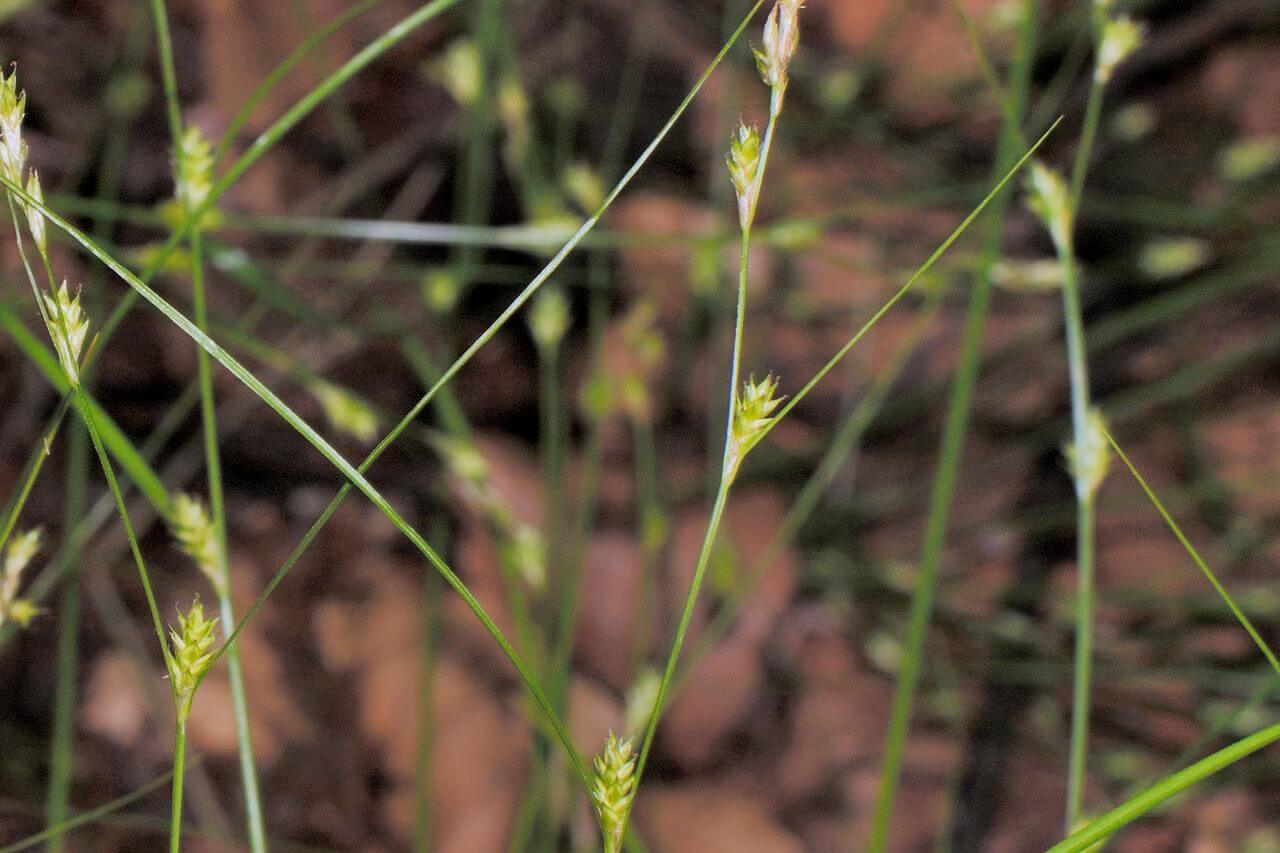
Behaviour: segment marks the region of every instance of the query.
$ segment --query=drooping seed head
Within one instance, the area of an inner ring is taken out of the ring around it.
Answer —
[[[55,293],[42,293],[48,329],[58,355],[60,364],[72,386],[79,386],[79,360],[90,324],[82,309],[79,291],[72,297],[65,279]]]
[[[1099,42],[1095,67],[1095,77],[1099,83],[1105,83],[1109,81],[1117,67],[1139,47],[1145,33],[1145,26],[1126,15],[1113,18],[1108,18],[1104,24]]]
[[[25,92],[18,90],[15,65],[7,77],[0,74],[0,170],[7,179],[21,187],[27,154],[27,147],[22,137],[22,124],[25,116],[26,98]]]
[[[174,156],[174,164],[176,196],[186,210],[196,210],[210,197],[214,182],[214,160],[212,144],[207,140],[197,126],[190,125],[182,132]]]
[[[1111,456],[1104,418],[1100,410],[1095,407],[1088,412],[1085,429],[1078,442],[1067,446],[1065,452],[1069,466],[1074,478],[1077,495],[1081,500],[1095,497],[1108,472]]]
[[[765,22],[762,46],[754,51],[757,67],[765,84],[777,91],[786,87],[788,66],[797,51],[799,38],[798,13],[803,4],[798,0],[778,0]]]
[[[741,226],[744,230],[749,227],[753,215],[759,187],[758,181],[761,158],[761,141],[758,129],[741,122],[738,131],[731,137],[730,148],[726,161],[737,199]]]
[[[169,523],[180,550],[191,558],[200,570],[210,581],[219,593],[225,588],[222,565],[222,550],[215,526],[204,504],[199,498],[183,493],[174,494],[171,506]]]
[[[1073,226],[1073,217],[1069,191],[1066,182],[1059,173],[1037,161],[1032,163],[1027,183],[1027,206],[1044,224],[1057,247],[1061,250],[1071,246]]]
[[[606,853],[617,853],[621,848],[622,838],[628,814],[634,798],[636,778],[635,774],[636,762],[631,739],[620,740],[610,731],[603,753],[596,756],[594,763],[596,774],[591,793],[599,816]]]
[[[33,204],[23,203],[22,206],[26,214],[31,235],[34,242],[42,255],[47,254],[47,244],[46,221],[43,213]],[[26,186],[26,193],[39,204],[43,206],[44,200],[41,184],[37,173],[33,168],[29,173]]]
[[[179,629],[170,629],[171,644],[169,664],[174,693],[177,698],[180,718],[184,720],[190,709],[191,697],[212,662],[212,651],[218,618],[207,619],[198,596],[193,602],[187,614],[178,613]]]

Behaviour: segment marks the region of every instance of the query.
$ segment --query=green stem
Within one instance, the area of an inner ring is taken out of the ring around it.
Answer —
[[[1094,599],[1095,485],[1088,482],[1085,460],[1078,456],[1074,482],[1077,501],[1076,535],[1077,539],[1077,578],[1073,697],[1067,792],[1066,826],[1068,833],[1080,818],[1087,754]],[[1064,318],[1069,379],[1073,446],[1080,455],[1090,442],[1089,412],[1090,400],[1085,339],[1077,268],[1071,244],[1057,245],[1059,261],[1062,270]]]
[[[167,671],[170,653],[158,607],[151,582],[109,455],[101,439],[94,412],[88,401],[87,394],[77,385],[75,389],[78,410],[87,429],[122,522],[143,588],[155,633],[160,644]]]
[[[0,853],[18,853],[42,842],[57,839],[78,827],[91,824],[144,798],[169,783],[172,773],[170,771],[133,791],[91,810],[84,812],[26,838],[0,848]]]
[[[197,347],[197,363],[201,405],[201,419],[212,522],[218,542],[219,580],[215,587],[218,598],[224,638],[235,623],[231,596],[227,549],[225,506],[210,358],[204,350]],[[227,650],[229,683],[251,850],[255,853],[265,853],[266,847],[261,802],[253,753],[244,681],[238,646]],[[165,0],[151,0],[152,15],[155,25],[170,133],[177,157],[183,157],[181,108],[178,93],[172,43]],[[195,324],[203,333],[208,331],[207,303],[204,282],[200,222],[188,205],[185,210],[190,222],[189,244]],[[181,769],[175,769],[176,800],[180,799]],[[184,164],[179,162],[177,171],[181,175]],[[185,723],[179,726],[185,738]],[[175,822],[181,817],[175,812]]]
[[[1095,484],[1088,483],[1084,460],[1077,457],[1078,469],[1074,475],[1077,500],[1077,584],[1072,714],[1068,764],[1067,801],[1065,819],[1066,832],[1070,833],[1081,818],[1088,751],[1094,606]],[[1068,220],[1071,224],[1064,241],[1054,240],[1063,278],[1063,306],[1070,393],[1073,446],[1079,456],[1090,443],[1088,419],[1090,396],[1079,270],[1074,251],[1074,228],[1100,114],[1104,84],[1095,73],[1092,79],[1083,128],[1071,177]]]
[[[693,612],[719,529],[731,485],[741,458],[734,450],[734,412],[737,405],[742,346],[744,333],[751,230],[755,208],[766,167],[769,149],[777,119],[780,98],[775,98],[761,150],[751,210],[742,228],[737,304],[734,327],[725,433],[719,484],[698,560],[684,603],[672,646],[668,656],[652,711],[649,717],[636,766],[634,788],[638,792],[667,694],[671,686]],[[630,813],[628,808],[618,835],[622,836],[625,832]]]
[[[58,825],[67,819],[69,794],[73,773],[73,736],[79,652],[81,589],[78,567],[81,554],[77,548],[64,551],[65,569],[69,581],[61,596],[59,618],[55,696],[50,749],[49,782],[46,801],[46,823],[51,826]],[[88,438],[82,425],[74,425],[70,432],[65,485],[66,490],[64,515],[67,532],[84,513],[88,472]],[[63,848],[63,839],[57,838],[47,846],[51,853],[59,853]]]
[[[1147,814],[1177,794],[1217,772],[1280,739],[1280,724],[1276,724],[1240,740],[1160,782],[1099,818],[1095,819],[1050,849],[1049,853],[1079,853],[1093,849],[1127,824]]]
[[[955,377],[953,381],[925,529],[919,572],[912,597],[903,662],[897,678],[868,850],[872,853],[882,853],[887,849],[890,824],[899,784],[904,752],[921,671],[925,637],[936,596],[937,580],[969,417],[992,290],[990,271],[1000,253],[1000,240],[1007,201],[998,201],[971,294]],[[1015,158],[1020,130],[1017,125],[1025,107],[1033,63],[1038,0],[1024,0],[1022,24],[1010,88],[1011,109],[1003,127],[997,153],[996,174],[1003,173]]]
[[[212,521],[218,541],[219,583],[215,585],[224,639],[228,638],[236,622],[232,598],[223,476],[220,455],[211,359],[203,348],[196,348],[203,442]],[[227,648],[228,675],[237,741],[237,754],[245,803],[250,849],[256,853],[265,853],[266,840],[259,782],[253,749],[246,688],[238,646]],[[197,228],[190,233],[190,249],[194,315],[197,328],[207,333],[209,323],[203,269],[201,231]]]
[[[186,744],[186,721],[182,716],[182,711],[179,711],[180,717],[175,727],[175,750],[173,763],[170,841],[170,853],[181,853],[182,808]]]
[[[1094,75],[1089,92],[1081,134],[1071,175],[1070,196],[1073,213],[1079,210],[1081,202],[1085,178],[1087,174],[1089,163],[1098,129],[1105,84]]]

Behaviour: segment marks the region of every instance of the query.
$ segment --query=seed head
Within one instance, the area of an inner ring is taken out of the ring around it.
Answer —
[[[0,574],[0,615],[16,598],[16,594],[23,573],[40,547],[41,529],[36,528],[14,536],[10,541],[5,551],[2,574]]]
[[[26,95],[17,89],[16,65],[7,77],[0,75],[0,170],[7,179],[18,185],[22,186],[27,153],[27,147],[22,137],[22,123],[25,117]]]
[[[213,186],[214,160],[212,146],[196,125],[189,125],[181,135],[174,156],[176,195],[185,210],[196,210],[210,197]]]
[[[79,385],[79,359],[87,334],[89,323],[82,309],[79,291],[72,297],[65,279],[56,293],[43,293],[46,322],[62,368],[72,386]]]
[[[596,777],[591,792],[599,816],[606,853],[617,853],[621,848],[623,831],[635,791],[635,770],[636,762],[630,738],[620,741],[610,732],[603,753],[597,755],[594,762]]]
[[[1037,161],[1032,163],[1027,183],[1028,198],[1027,206],[1045,225],[1059,251],[1068,248],[1071,243],[1074,217],[1072,212],[1069,192],[1065,181],[1060,174]]]
[[[39,550],[42,533],[42,528],[35,528],[12,537],[6,549],[4,563],[4,572],[6,577],[20,573],[24,570]]]
[[[784,398],[775,396],[777,389],[777,381],[771,374],[757,383],[753,377],[744,383],[734,412],[730,445],[730,470],[735,471],[745,456],[760,439],[775,419],[773,414]]]
[[[754,50],[758,70],[764,82],[777,92],[785,88],[789,63],[797,51],[799,38],[798,13],[803,4],[798,0],[778,0],[768,16],[764,27],[762,47]]]
[[[320,403],[327,419],[334,430],[352,437],[363,444],[368,444],[378,437],[379,421],[377,415],[364,401],[340,387],[324,381],[312,382],[311,391]]]
[[[535,344],[541,349],[551,349],[559,345],[570,326],[570,318],[568,302],[562,291],[557,288],[544,288],[538,295],[530,309],[528,324]]]
[[[731,138],[730,149],[726,159],[732,184],[737,196],[740,224],[743,229],[748,228],[753,217],[759,186],[758,180],[760,167],[761,145],[760,135],[756,127],[740,123],[738,130]]]
[[[1080,499],[1091,498],[1095,496],[1108,473],[1111,455],[1106,433],[1105,421],[1100,411],[1095,407],[1088,412],[1084,434],[1078,438],[1078,444],[1069,444],[1065,451],[1069,467],[1074,477],[1077,495]]]
[[[1127,16],[1106,19],[1100,37],[1095,68],[1095,77],[1098,82],[1104,84],[1109,81],[1116,68],[1139,47],[1145,32],[1144,25],[1133,20]]]
[[[173,496],[169,523],[180,550],[191,558],[220,594],[225,587],[222,566],[222,550],[216,530],[203,502],[199,498],[183,493],[179,493]]]
[[[646,667],[637,676],[631,687],[627,690],[625,700],[625,729],[632,736],[642,731],[648,722],[656,701],[660,686],[660,675],[657,670],[651,667]]]
[[[202,604],[197,596],[186,615],[179,612],[179,629],[170,628],[171,654],[169,665],[174,692],[178,702],[179,719],[184,722],[190,710],[191,699],[199,683],[211,664],[213,656],[212,651],[218,619],[206,619]]]
[[[8,605],[6,613],[2,615],[13,620],[18,626],[24,629],[28,628],[35,617],[43,613],[45,609],[35,606],[29,599],[19,598],[14,600]],[[1,617],[0,622],[4,621]]]
[[[430,310],[437,315],[444,316],[452,312],[456,306],[462,294],[462,284],[456,275],[450,272],[441,270],[430,273],[423,281],[421,287],[422,297]]]
[[[473,41],[466,39],[458,39],[451,44],[438,59],[427,68],[427,75],[448,90],[460,106],[466,107],[474,103],[479,96],[484,76],[483,61],[478,47]]]
[[[35,205],[23,203],[23,207],[26,214],[31,235],[41,255],[47,254],[47,245],[46,222],[44,215]],[[32,169],[29,173],[26,186],[26,193],[39,204],[43,206],[44,200],[40,181],[36,171]]]
[[[502,551],[508,562],[525,583],[534,591],[545,590],[547,578],[546,559],[547,551],[545,539],[537,529],[530,525],[519,522],[511,522],[504,509],[498,509],[495,518],[500,521],[504,520],[513,527],[507,540],[502,547]],[[490,506],[491,512],[498,507]]]

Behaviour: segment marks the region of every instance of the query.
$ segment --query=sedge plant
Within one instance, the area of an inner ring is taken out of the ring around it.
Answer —
[[[1069,181],[1042,163],[1033,163],[1028,183],[1030,208],[1048,231],[1059,263],[1069,379],[1072,437],[1066,453],[1076,495],[1076,618],[1072,708],[1065,824],[1069,831],[1080,820],[1087,759],[1090,706],[1095,568],[1094,561],[1097,493],[1107,472],[1109,452],[1102,412],[1091,404],[1079,266],[1074,249],[1075,229],[1089,158],[1097,130],[1103,91],[1118,65],[1139,46],[1143,28],[1126,16],[1113,16],[1108,0],[1094,0],[1092,17],[1095,34],[1095,61],[1083,130]]]

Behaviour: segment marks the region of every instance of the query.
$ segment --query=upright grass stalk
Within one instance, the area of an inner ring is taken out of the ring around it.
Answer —
[[[904,654],[896,682],[868,850],[872,853],[884,853],[888,845],[889,830],[901,774],[903,757],[922,668],[924,644],[936,594],[938,576],[969,417],[992,290],[991,270],[998,257],[1007,201],[997,201],[970,297],[957,367],[952,384],[921,551],[920,566],[912,596]],[[1023,0],[1020,33],[1009,86],[1009,104],[998,144],[995,171],[1002,174],[1015,159],[1021,131],[1018,125],[1025,107],[1034,60],[1038,0]]]
[[[773,398],[776,385],[771,376],[758,383],[748,382],[740,397],[739,382],[744,332],[751,234],[770,151],[788,83],[788,66],[797,49],[799,0],[779,0],[765,21],[763,47],[755,53],[762,79],[771,89],[769,114],[763,140],[755,129],[741,124],[731,142],[727,163],[737,198],[741,241],[737,302],[733,335],[725,434],[719,482],[703,541],[637,757],[633,762],[634,778],[630,780],[630,792],[623,807],[595,797],[607,853],[618,853],[631,813],[631,798],[640,785],[668,691],[671,685],[709,560],[718,534],[731,485],[746,454],[759,440],[782,400]],[[625,752],[630,753],[630,740],[626,741]]]
[[[1077,586],[1072,701],[1065,824],[1068,833],[1078,823],[1082,810],[1088,751],[1095,585],[1096,496],[1107,469],[1105,430],[1101,414],[1091,409],[1079,268],[1074,249],[1074,234],[1082,192],[1100,116],[1103,91],[1117,64],[1136,47],[1142,30],[1126,18],[1110,18],[1105,2],[1091,4],[1095,43],[1095,62],[1083,129],[1069,186],[1055,173],[1037,163],[1032,171],[1030,205],[1050,233],[1061,271],[1065,333],[1070,390],[1072,438],[1068,451],[1077,501],[1076,536]]]
[[[73,741],[77,673],[79,668],[78,648],[80,633],[81,591],[79,562],[83,552],[71,546],[59,556],[67,562],[64,569],[70,576],[59,601],[59,618],[56,659],[57,663],[53,722],[51,728],[49,782],[46,797],[46,823],[53,827],[67,819],[68,798],[74,770]],[[70,545],[70,531],[85,512],[88,472],[88,436],[83,425],[74,423],[69,431],[63,516],[65,520],[64,545]],[[64,841],[58,837],[47,846],[52,853],[61,853]]]
[[[190,225],[188,240],[194,314],[197,327],[207,334],[208,322],[201,239],[201,220],[193,212],[211,193],[215,161],[211,146],[203,140],[197,128],[183,129],[171,37],[165,0],[151,0],[170,133],[174,149],[176,197]],[[198,346],[196,351],[203,443],[214,538],[216,542],[217,582],[213,584],[218,600],[224,638],[235,624],[228,559],[225,506],[211,366],[208,354]],[[245,684],[238,646],[227,649],[228,675],[250,846],[253,853],[265,853],[266,843],[256,764],[254,757]],[[181,825],[181,792],[185,754],[185,719],[179,719],[175,749],[172,845],[177,846]]]

